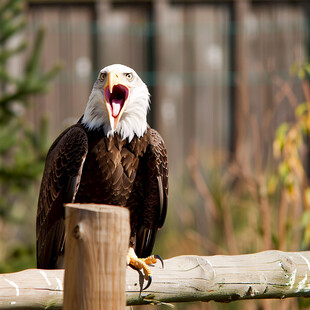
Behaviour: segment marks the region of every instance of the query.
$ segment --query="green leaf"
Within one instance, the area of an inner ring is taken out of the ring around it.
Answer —
[[[44,35],[44,30],[42,26],[38,31],[35,40],[33,52],[31,56],[26,65],[25,72],[26,70],[26,74],[28,77],[38,72],[39,64],[40,57],[39,56],[41,52]]]
[[[304,80],[306,75],[304,68],[299,68],[298,73],[298,77],[302,80]]]
[[[277,175],[273,174],[269,179],[267,185],[267,191],[269,195],[271,195],[275,193],[278,183],[278,179]]]
[[[306,73],[307,72],[310,76],[310,63],[307,63],[305,66]]]
[[[61,69],[61,66],[62,65],[58,64],[56,65],[49,71],[45,74],[44,74],[43,78],[46,83],[52,79],[59,73]]]
[[[25,42],[21,42],[18,46],[13,49],[9,50],[6,50],[0,51],[0,62],[3,63],[7,60],[14,55],[19,53],[25,49],[27,45],[27,43]]]
[[[24,28],[26,24],[24,20],[23,20],[14,25],[9,25],[5,28],[3,29],[2,27],[0,34],[0,44],[3,45],[17,32],[18,32]]]
[[[281,162],[279,165],[278,170],[279,174],[282,179],[284,179],[289,175],[290,171],[289,165],[285,162]]]
[[[295,113],[296,117],[299,117],[306,113],[308,111],[308,107],[307,103],[303,103],[299,104],[295,110]]]

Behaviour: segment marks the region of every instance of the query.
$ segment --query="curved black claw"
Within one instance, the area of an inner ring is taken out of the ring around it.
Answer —
[[[150,275],[148,279],[148,283],[147,284],[142,290],[145,290],[151,285],[152,281],[152,276]]]
[[[154,255],[154,258],[158,259],[161,263],[162,265],[162,270],[164,267],[164,263],[162,259],[159,255]]]

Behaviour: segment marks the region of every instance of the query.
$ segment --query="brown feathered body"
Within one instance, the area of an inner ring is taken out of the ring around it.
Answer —
[[[145,257],[151,254],[157,230],[163,225],[166,216],[168,188],[168,171],[166,150],[162,139],[158,133],[149,127],[143,136],[139,138],[135,136],[129,143],[127,139],[122,140],[118,134],[107,137],[102,130],[87,130],[81,123],[77,123],[62,133],[52,145],[47,155],[45,169],[41,184],[38,206],[37,219],[37,268],[54,268],[61,267],[58,260],[64,252],[64,233],[65,233],[63,204],[71,202],[107,204],[128,207],[130,211],[131,234],[130,243],[139,257]]]

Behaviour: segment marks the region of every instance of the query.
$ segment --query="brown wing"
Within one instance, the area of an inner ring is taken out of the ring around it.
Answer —
[[[64,223],[64,211],[63,204],[73,202],[77,190],[84,161],[87,153],[88,143],[86,132],[80,124],[76,124],[69,128],[60,135],[53,144],[48,152],[45,164],[45,168],[41,184],[38,203],[36,228],[37,248],[37,267],[47,269],[56,268],[56,262],[59,255],[63,250],[65,226]]]
[[[168,189],[168,167],[167,152],[163,140],[156,130],[150,129],[150,144],[149,144],[144,158],[146,162],[146,172],[145,170],[146,177],[146,181],[144,185],[144,205],[143,218],[141,222],[142,225],[138,228],[136,243],[136,254],[140,257],[146,257],[151,255],[155,240],[157,230],[163,226],[166,216],[167,211]]]

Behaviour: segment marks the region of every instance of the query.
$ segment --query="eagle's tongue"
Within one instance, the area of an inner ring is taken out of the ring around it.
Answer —
[[[121,99],[113,99],[112,102],[112,116],[115,118],[119,115],[121,108],[123,100]]]

